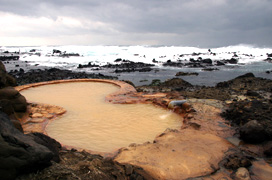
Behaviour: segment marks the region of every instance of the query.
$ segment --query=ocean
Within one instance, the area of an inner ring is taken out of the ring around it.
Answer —
[[[237,45],[228,47],[212,48],[185,47],[177,46],[46,46],[24,47],[0,47],[0,54],[2,55],[7,51],[11,53],[17,52],[21,58],[17,61],[23,63],[17,66],[12,63],[6,64],[7,71],[22,68],[26,70],[41,68],[40,69],[53,67],[75,71],[83,71],[89,73],[101,73],[106,75],[117,76],[119,80],[130,80],[137,86],[151,83],[152,80],[159,79],[162,81],[173,78],[177,72],[198,72],[199,76],[185,76],[179,77],[195,85],[215,86],[216,83],[229,80],[246,73],[251,72],[256,76],[265,78],[272,79],[272,73],[265,73],[272,70],[272,63],[264,61],[268,58],[268,54],[272,54],[272,48],[262,48],[249,45]],[[79,64],[87,64],[90,62],[101,66],[109,63],[113,63],[117,59],[129,60],[135,62],[141,62],[154,64],[154,71],[146,72],[114,73],[112,69],[95,70],[92,68],[85,68],[81,69],[77,68]],[[166,61],[179,62],[189,62],[190,59],[210,59],[214,62],[232,58],[234,57],[238,60],[238,64],[229,64],[222,66],[212,66],[219,69],[215,71],[203,71],[203,68],[174,67],[162,66]],[[68,56],[63,56],[64,53]]]

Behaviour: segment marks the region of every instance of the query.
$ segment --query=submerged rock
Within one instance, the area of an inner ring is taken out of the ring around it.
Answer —
[[[177,72],[175,76],[189,76],[193,75],[197,76],[200,74],[196,72],[178,72],[178,74]]]

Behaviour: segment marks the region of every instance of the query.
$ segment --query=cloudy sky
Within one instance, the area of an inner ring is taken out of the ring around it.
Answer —
[[[193,46],[209,48],[241,44],[250,44],[262,47],[272,47],[272,0],[46,0],[0,0],[0,46],[35,45],[170,45]]]

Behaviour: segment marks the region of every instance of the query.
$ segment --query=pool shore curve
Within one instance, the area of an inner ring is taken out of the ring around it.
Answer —
[[[14,88],[20,92],[20,91],[35,87],[46,85],[63,83],[76,82],[100,82],[113,84],[120,87],[121,88],[117,91],[106,96],[106,100],[110,102],[115,99],[115,97],[119,95],[123,95],[131,93],[135,93],[137,92],[135,88],[131,85],[122,81],[113,80],[103,79],[69,79],[65,80],[58,80],[42,82],[29,84],[18,86]]]
[[[111,80],[91,79],[77,79],[75,80],[61,80],[45,82],[32,84],[25,85],[16,87],[17,91],[22,91],[27,89],[29,88],[42,86],[46,85],[63,83],[78,82],[92,82],[109,83],[119,87],[118,90],[112,93],[108,94],[105,98],[105,100],[112,103],[121,104],[132,104],[136,103],[148,104],[152,104],[152,102],[151,101],[147,101],[144,103],[144,99],[145,99],[149,96],[145,97],[141,97],[143,96],[137,94],[137,92],[134,87],[124,82],[120,81]],[[53,119],[49,119],[46,123],[46,125],[42,125],[44,129],[43,129],[42,133],[47,134],[45,130],[48,124],[55,120],[57,117]],[[64,144],[65,147],[71,147],[71,146]],[[162,97],[162,94],[159,94],[158,97]],[[154,95],[150,97],[154,98]],[[76,147],[76,149],[81,149],[77,147]],[[58,114],[61,115],[61,114],[62,113]]]

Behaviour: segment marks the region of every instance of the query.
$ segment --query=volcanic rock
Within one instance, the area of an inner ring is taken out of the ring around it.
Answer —
[[[8,73],[16,78],[19,85],[34,83],[48,81],[54,80],[73,79],[78,79],[87,78],[92,79],[90,78],[101,79],[117,79],[117,77],[109,76],[104,75],[99,73],[100,74],[91,74],[83,72],[73,72],[69,70],[64,70],[56,68],[53,68],[49,69],[41,70],[39,69],[35,70],[31,70],[27,72],[17,71],[12,71]]]
[[[17,84],[15,79],[6,72],[6,69],[3,63],[2,62],[1,60],[0,63],[0,88],[6,87],[9,86],[16,86],[16,84]]]
[[[235,174],[235,178],[233,179],[238,180],[251,180],[251,178],[249,173],[247,169],[242,167],[243,168],[239,168]]]
[[[241,139],[242,139],[246,142],[253,143],[259,143],[263,142],[266,138],[265,129],[262,124],[258,123],[258,121],[254,120],[247,122],[246,124],[241,127],[240,131],[240,135]]]
[[[228,169],[236,170],[237,169],[241,167],[250,167],[252,165],[250,159],[244,155],[240,152],[236,152],[236,153],[231,154],[225,158],[224,166]]]
[[[175,76],[189,76],[193,75],[198,76],[199,74],[200,73],[192,72],[178,72],[178,74],[177,72]]]
[[[203,58],[202,63],[211,64],[212,64],[212,60],[208,58],[209,59],[204,59]]]
[[[230,64],[237,64],[238,62],[238,60],[234,58],[232,58],[228,60],[226,60],[224,61]]]
[[[192,87],[192,85],[188,82],[182,79],[178,78],[175,78],[168,80],[161,84],[164,86],[175,87],[183,88],[188,87]]]
[[[127,164],[122,165],[116,162],[109,158],[104,158],[99,155],[90,154],[85,151],[80,152],[74,149],[70,150],[63,150],[60,152],[61,160],[59,163],[53,163],[53,165],[38,172],[25,175],[19,177],[18,180],[27,180],[32,179],[30,180],[51,179],[78,179],[87,180],[91,179],[98,180],[117,180],[115,179],[125,180],[129,179],[134,180],[143,180],[143,177],[137,172],[142,172],[143,170],[134,166]]]
[[[45,167],[51,164],[50,160],[51,161],[54,155],[48,148],[36,142],[31,138],[29,136],[25,135],[15,128],[8,117],[8,116],[1,112],[0,113],[0,157],[1,161],[0,166],[0,179],[13,179],[19,174],[25,173],[32,172]]]
[[[231,145],[223,139],[213,135],[194,130],[187,129],[181,131],[173,130],[169,130],[156,138],[153,143],[146,143],[142,145],[138,145],[125,148],[114,159],[120,163],[128,163],[143,168],[145,172],[155,179],[185,179],[193,177],[197,177],[206,175],[216,171],[219,167],[218,163],[220,162],[225,153]]]
[[[32,138],[35,142],[42,145],[46,147],[53,153],[53,156],[52,160],[56,162],[59,162],[60,160],[59,156],[59,152],[61,149],[61,144],[54,139],[50,138],[50,137],[45,135],[41,133],[35,132],[36,133],[31,133],[27,135]]]
[[[25,97],[23,96],[16,90],[12,87],[7,87],[0,89],[0,104],[2,108],[6,112],[10,114],[14,111],[15,112],[26,112],[27,105]],[[8,106],[5,106],[6,105]]]
[[[206,68],[202,69],[202,71],[216,71],[220,69],[217,68]]]

